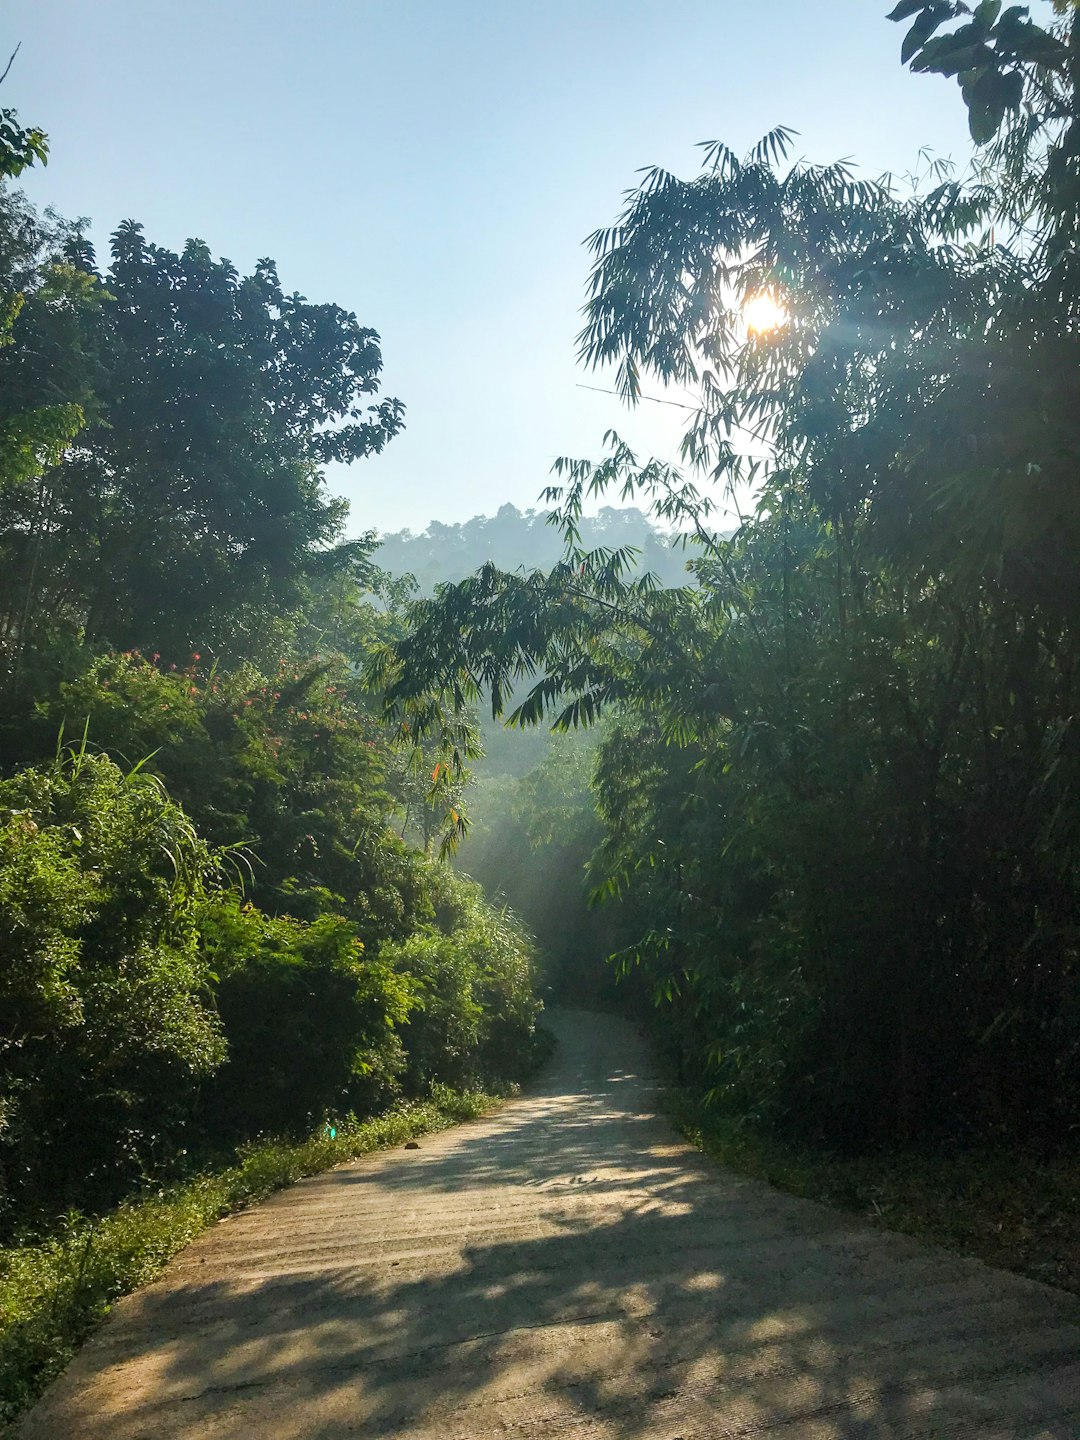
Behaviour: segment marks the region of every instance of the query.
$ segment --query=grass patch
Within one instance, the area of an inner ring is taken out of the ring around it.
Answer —
[[[664,1106],[680,1132],[706,1154],[735,1170],[760,1178],[778,1189],[853,1212],[872,1223],[1080,1294],[1080,1156],[1075,1153],[1052,1160],[1016,1149],[975,1149],[953,1155],[907,1152],[847,1158],[766,1135],[711,1112],[684,1091],[668,1090]]]
[[[300,1143],[268,1140],[241,1147],[234,1163],[147,1196],[134,1198],[94,1221],[76,1214],[66,1216],[53,1236],[41,1242],[0,1250],[0,1430],[7,1432],[12,1421],[38,1397],[117,1298],[156,1278],[174,1255],[217,1220],[303,1178],[375,1150],[391,1147],[484,1114],[503,1096],[480,1091],[458,1092],[437,1084],[430,1100],[402,1105],[375,1119],[342,1123],[333,1137],[323,1131]]]

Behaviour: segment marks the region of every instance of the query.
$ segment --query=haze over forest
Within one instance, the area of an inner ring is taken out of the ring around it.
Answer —
[[[772,1182],[1077,1291],[1080,1073],[1080,6],[920,0],[877,6],[485,5],[159,6],[109,0],[93,16],[43,0],[0,87],[0,1424],[30,1404],[119,1295],[149,1279],[203,1227],[300,1176],[475,1115],[530,1080],[552,1051],[545,1007],[600,1008],[627,1016],[646,1039],[683,1132]]]
[[[435,520],[419,535],[406,530],[381,536],[375,562],[396,576],[413,575],[422,594],[431,594],[438,583],[460,581],[489,562],[504,570],[551,568],[562,556],[565,547],[561,533],[548,522],[548,512],[532,509],[523,512],[507,502],[492,516],[476,516],[464,523],[446,524]],[[641,510],[633,506],[601,506],[597,514],[582,521],[582,542],[590,549],[628,547],[638,552],[635,563],[668,585],[678,585],[686,580],[688,553],[671,532],[657,528]]]

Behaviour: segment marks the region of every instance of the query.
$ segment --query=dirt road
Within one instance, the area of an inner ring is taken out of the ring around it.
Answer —
[[[1080,1304],[1062,1293],[871,1230],[837,1213],[717,1169],[679,1141],[653,1110],[644,1057],[630,1028],[607,1017],[572,1014],[558,1017],[561,1051],[534,1092],[491,1117],[422,1142],[420,1149],[371,1157],[308,1181],[217,1227],[183,1253],[160,1282],[125,1300],[21,1428],[21,1440],[335,1440],[339,1437],[466,1440],[506,1435],[515,1440],[701,1440],[764,1435],[789,1440],[911,1439],[1060,1440],[1080,1435]]]

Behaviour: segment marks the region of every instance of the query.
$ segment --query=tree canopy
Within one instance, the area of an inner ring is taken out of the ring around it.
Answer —
[[[1078,395],[1075,143],[1078,16],[1042,30],[1018,7],[901,4],[893,17],[915,20],[904,50],[919,68],[958,75],[983,153],[968,175],[933,163],[909,180],[860,181],[845,164],[790,163],[790,133],[776,129],[742,159],[718,142],[704,146],[702,172],[686,180],[652,168],[613,224],[594,233],[582,357],[613,367],[630,404],[645,377],[697,387],[701,403],[684,436],[682,469],[640,460],[613,434],[602,461],[560,461],[546,498],[556,509],[566,548],[555,568],[510,576],[490,567],[414,609],[412,630],[381,663],[391,714],[412,733],[433,733],[483,691],[497,714],[514,693],[513,723],[588,724],[610,711],[615,728],[601,747],[594,785],[605,832],[589,866],[597,895],[617,896],[638,930],[621,963],[645,968],[658,1001],[674,1008],[664,1033],[718,1101],[852,1145],[1033,1125],[1060,1137],[1080,1085],[1075,1042],[1080,1013],[1075,932],[1078,748]],[[696,584],[668,590],[632,574],[622,551],[582,545],[584,504],[614,489],[686,533]],[[757,495],[731,540],[713,533],[711,489]],[[749,305],[765,295],[775,323],[748,325]]]
[[[63,438],[69,443],[33,484],[9,485],[5,532],[13,552],[6,577],[8,634],[39,624],[80,626],[93,640],[185,658],[194,648],[242,654],[245,617],[295,606],[303,578],[326,564],[340,538],[344,507],[327,494],[321,468],[329,459],[350,461],[378,453],[403,424],[403,405],[392,398],[370,403],[382,367],[377,334],[344,309],[285,294],[269,259],[244,278],[197,240],[178,254],[146,242],[140,225],[125,222],[113,236],[110,268],[99,276],[88,245],[72,233],[37,272],[36,306],[23,308],[10,339],[9,368],[41,353],[40,327],[56,323],[56,275],[80,289],[80,305],[69,304],[69,325],[81,325],[80,350],[93,366],[87,422]]]

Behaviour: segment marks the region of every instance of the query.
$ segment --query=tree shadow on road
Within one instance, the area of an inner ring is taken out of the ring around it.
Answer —
[[[150,1381],[130,1430],[112,1419],[101,1435],[330,1440],[353,1436],[438,1440],[495,1435],[680,1440],[777,1432],[804,1440],[937,1437],[1065,1440],[1080,1415],[1080,1308],[1072,1298],[852,1223],[850,1218],[720,1171],[682,1145],[643,1105],[648,1084],[631,1070],[610,1067],[589,1090],[555,1077],[524,1105],[417,1152],[333,1171],[279,1198],[294,1224],[270,1246],[253,1232],[230,1236],[235,1276],[151,1289],[107,1337],[113,1363],[143,1359]],[[342,1264],[315,1257],[329,1216],[340,1214]]]

